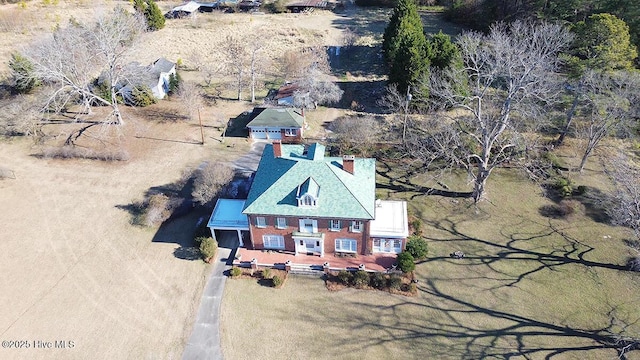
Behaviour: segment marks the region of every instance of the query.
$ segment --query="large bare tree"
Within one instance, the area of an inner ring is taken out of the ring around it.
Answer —
[[[51,36],[29,48],[26,53],[34,66],[36,75],[53,89],[48,95],[48,100],[44,110],[59,112],[65,110],[68,105],[80,102],[88,113],[92,104],[108,105],[113,109],[103,123],[119,124],[123,123],[117,100],[120,88],[135,74],[128,74],[125,64],[128,55],[139,36],[145,29],[144,20],[118,7],[111,12],[98,17],[94,24],[87,25],[74,23],[64,28],[57,29]],[[107,87],[107,91],[101,91],[93,85],[98,76]]]
[[[438,137],[422,143],[427,158],[437,158],[441,161],[466,169],[474,184],[472,195],[476,202],[482,198],[485,192],[487,180],[496,167],[516,157],[522,149],[520,133],[538,120],[539,114],[535,111],[543,101],[555,95],[556,84],[554,76],[558,62],[558,54],[570,41],[570,35],[562,26],[546,23],[518,22],[509,25],[499,24],[493,26],[487,35],[470,32],[461,36],[458,42],[464,62],[464,69],[448,69],[442,72],[434,71],[430,81],[431,92],[439,101],[441,105],[452,108],[456,111],[441,112],[439,124],[448,128],[443,128]],[[460,91],[456,81],[461,75],[468,79],[468,91]]]
[[[637,74],[625,72],[612,73],[594,72],[588,72],[583,78],[582,86],[585,99],[584,114],[581,120],[576,125],[576,134],[583,144],[583,153],[578,170],[582,172],[588,159],[604,138],[617,131],[622,131],[631,124],[633,105],[640,99],[637,93],[640,80]]]
[[[227,35],[222,49],[224,56],[224,63],[227,74],[232,75],[235,79],[235,84],[237,92],[237,99],[238,101],[242,100],[242,91],[246,81],[245,77],[246,75],[247,64],[249,60],[249,52],[246,46],[245,41],[241,36],[235,35]]]
[[[621,153],[616,157],[612,158],[608,158],[604,165],[605,171],[613,181],[615,186],[610,201],[604,204],[607,213],[615,225],[627,226],[633,230],[637,238],[640,239],[640,184],[638,180],[640,176],[640,168],[628,157]]]

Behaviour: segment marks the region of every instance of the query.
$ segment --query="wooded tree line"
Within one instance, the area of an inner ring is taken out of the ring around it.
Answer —
[[[511,22],[515,20],[536,19],[551,21],[560,21],[564,23],[573,24],[586,21],[591,15],[605,13],[609,13],[623,20],[629,26],[632,43],[640,47],[640,2],[633,0],[519,0],[515,1],[503,0],[449,0],[441,2],[448,7],[447,16],[450,20],[478,30],[486,31],[493,23],[501,21]]]
[[[576,171],[582,172],[588,159],[607,136],[628,137],[638,134],[640,75],[633,65],[637,55],[636,47],[632,44],[628,26],[623,20],[609,13],[586,14],[584,19],[573,24],[547,21],[538,18],[492,23],[486,33],[465,32],[454,43],[447,35],[425,36],[414,0],[399,0],[384,34],[383,50],[389,70],[389,90],[384,102],[391,105],[391,112],[404,119],[401,139],[403,150],[434,178],[446,169],[466,169],[474,188],[469,194],[477,202],[484,197],[487,180],[494,169],[504,164],[521,165],[531,176],[543,179],[553,176],[552,165],[547,160],[553,146],[561,145],[568,135],[577,139],[582,156]],[[504,2],[505,8],[522,10],[539,2]],[[458,0],[451,7],[462,6]],[[554,131],[556,139],[549,141]],[[553,3],[549,1],[545,5],[552,7]]]

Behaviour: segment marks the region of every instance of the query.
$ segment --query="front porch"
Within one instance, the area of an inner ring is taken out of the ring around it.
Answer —
[[[284,265],[290,260],[292,267],[299,267],[308,268],[322,272],[324,263],[328,263],[330,270],[357,270],[362,263],[365,267],[365,270],[369,271],[384,272],[391,268],[396,261],[396,255],[383,253],[370,255],[357,255],[354,257],[340,257],[336,255],[326,255],[323,257],[308,255],[295,254],[291,252],[280,252],[268,250],[249,250],[245,248],[237,248],[236,257],[240,256],[240,259],[234,259],[233,265],[243,267],[250,267],[252,259],[257,259],[257,266],[263,266],[280,268],[284,269]]]

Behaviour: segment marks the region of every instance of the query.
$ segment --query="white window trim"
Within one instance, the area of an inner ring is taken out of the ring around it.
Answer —
[[[353,239],[340,239],[340,238],[335,240],[335,250],[336,252],[340,252],[357,253],[357,240]],[[346,246],[343,249],[343,245],[346,245],[346,244],[350,245]]]
[[[317,221],[318,220],[305,218],[306,219],[300,219],[299,222],[299,232],[304,233],[309,233],[306,231],[307,227],[305,225],[305,221],[311,221],[312,225],[312,232],[310,233],[318,233],[317,222]]]
[[[284,133],[285,136],[297,136],[297,129],[287,128]]]
[[[285,247],[284,240],[284,236],[278,235],[263,235],[263,244],[264,248],[275,249],[284,249]],[[275,241],[277,243],[275,246],[271,243]],[[266,244],[269,243],[269,245]]]
[[[359,221],[355,220],[357,221],[352,221],[351,224],[350,231],[356,233],[360,233],[362,232],[364,227],[364,223],[361,221]]]
[[[333,220],[333,219],[329,221],[329,229],[330,231],[334,231],[336,232],[341,230],[341,225],[342,225],[340,220]],[[334,222],[337,222],[337,227],[334,227]]]
[[[276,228],[281,229],[286,229],[287,227],[287,223],[286,218],[282,217],[278,217],[276,220]]]
[[[267,226],[266,222],[266,218],[261,216],[257,216],[259,217],[256,217],[256,225],[254,225],[258,228],[266,228]]]

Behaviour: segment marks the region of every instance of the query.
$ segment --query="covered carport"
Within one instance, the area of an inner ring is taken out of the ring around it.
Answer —
[[[207,226],[209,227],[213,238],[217,240],[215,232],[217,230],[232,230],[237,232],[238,241],[240,246],[244,246],[242,234],[242,231],[249,231],[249,224],[247,216],[241,212],[244,208],[245,200],[233,199],[218,199]]]

